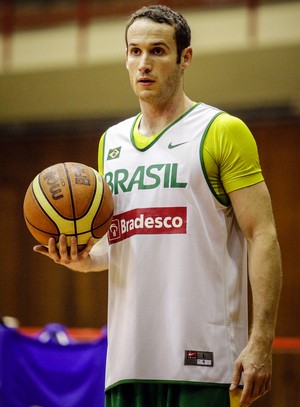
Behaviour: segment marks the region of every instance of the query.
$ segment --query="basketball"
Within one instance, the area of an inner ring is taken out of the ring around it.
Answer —
[[[67,246],[70,246],[70,236],[76,236],[79,250],[83,249],[90,237],[97,240],[104,236],[109,229],[113,214],[114,206],[112,194],[108,185],[101,175],[94,169],[81,163],[67,162],[53,165],[45,169],[36,176],[29,186],[25,195],[23,208],[26,225],[33,236],[40,244],[47,246],[50,237],[54,237],[57,243],[61,234],[65,235],[67,239]]]

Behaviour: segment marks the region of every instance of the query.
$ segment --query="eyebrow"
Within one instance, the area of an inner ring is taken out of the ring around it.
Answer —
[[[153,46],[163,46],[169,49],[171,48],[164,42],[158,41],[160,42],[155,42],[148,45]],[[129,46],[127,47],[132,47],[139,46],[139,44],[135,43],[131,43],[127,45]]]

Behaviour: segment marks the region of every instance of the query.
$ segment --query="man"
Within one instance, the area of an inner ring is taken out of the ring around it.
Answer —
[[[34,249],[71,269],[85,272],[109,269],[108,346],[106,383],[108,407],[197,407],[249,406],[271,388],[271,352],[281,280],[280,255],[269,194],[261,173],[255,142],[248,128],[238,119],[210,106],[192,101],[184,92],[184,73],[191,63],[190,28],[183,17],[164,6],[149,6],[141,9],[132,15],[126,28],[126,64],[132,87],[140,102],[141,113],[110,128],[101,139],[99,151],[99,169],[104,175],[114,195],[115,213],[109,236],[108,254],[91,241],[83,252],[78,253],[75,236],[71,240],[71,248],[68,253],[65,237],[60,236],[60,250],[55,247],[54,239],[49,239],[49,250],[38,246]],[[253,313],[250,337],[247,331],[247,270],[251,286]]]

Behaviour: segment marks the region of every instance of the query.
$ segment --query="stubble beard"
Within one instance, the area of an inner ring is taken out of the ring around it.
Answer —
[[[167,78],[162,84],[158,90],[154,90],[150,89],[148,90],[144,90],[141,92],[136,91],[136,95],[137,95],[140,101],[154,105],[164,104],[173,99],[178,91],[181,85],[182,74],[178,66]]]

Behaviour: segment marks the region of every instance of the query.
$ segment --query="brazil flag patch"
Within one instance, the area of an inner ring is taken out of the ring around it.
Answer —
[[[121,150],[121,145],[120,147],[116,147],[112,149],[110,149],[108,153],[107,160],[111,160],[119,158]]]

